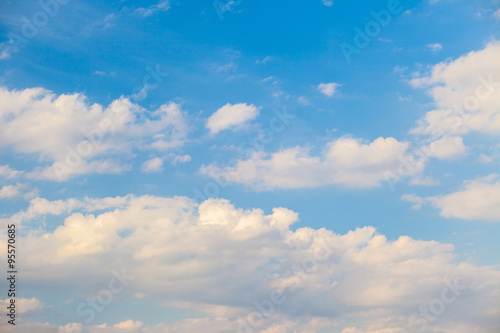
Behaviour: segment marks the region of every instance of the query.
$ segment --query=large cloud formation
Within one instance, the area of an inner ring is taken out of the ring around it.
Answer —
[[[24,246],[22,258],[24,293],[27,297],[36,290],[41,299],[36,304],[47,303],[46,308],[63,307],[70,310],[65,323],[39,323],[26,317],[22,326],[42,332],[242,332],[330,332],[334,330],[345,333],[366,332],[478,332],[492,332],[499,324],[500,273],[492,267],[456,261],[452,245],[431,241],[416,240],[406,236],[391,241],[368,226],[341,235],[325,229],[297,228],[293,231],[291,226],[298,222],[298,214],[285,208],[274,208],[269,215],[260,209],[238,209],[225,199],[210,199],[199,204],[183,197],[128,196],[114,198],[52,201],[39,198],[33,199],[28,209],[2,221],[22,223],[27,232],[17,241]],[[187,311],[180,320],[146,325],[147,318],[139,311],[126,312],[119,322],[103,322],[105,309],[127,303],[132,308],[161,308],[167,313],[180,310]],[[50,304],[40,292],[40,288],[70,301],[63,305]],[[104,310],[92,312],[89,299],[101,305]],[[120,274],[131,277],[120,286],[116,277]],[[6,249],[6,243],[1,241],[0,248]],[[10,332],[3,322],[2,331]],[[106,294],[113,298],[104,302]]]
[[[413,208],[418,209],[424,204],[429,204],[440,209],[440,215],[449,218],[456,218],[468,220],[480,220],[494,222],[500,222],[500,181],[497,174],[492,174],[488,176],[464,182],[464,188],[456,192],[438,196],[426,197],[420,197],[413,194],[405,194],[402,199],[416,204]]]
[[[500,132],[500,42],[492,42],[483,49],[471,52],[457,59],[440,63],[431,67],[429,74],[414,78],[410,82],[414,87],[425,88],[435,103],[435,109],[426,113],[423,119],[419,120],[416,127],[412,129],[412,133],[437,138],[443,136],[458,136],[473,132],[497,136]]]
[[[328,143],[321,154],[316,156],[310,154],[308,149],[300,146],[281,150],[275,153],[269,154],[260,151],[245,159],[238,160],[235,166],[222,167],[212,164],[201,168],[201,173],[236,183],[242,183],[257,190],[284,189],[325,186],[331,184],[337,184],[357,188],[375,187],[390,179],[391,175],[407,172],[407,176],[415,176],[424,169],[426,159],[422,159],[412,165],[409,170],[403,168],[411,158],[408,151],[409,143],[399,141],[394,138],[378,138],[371,142],[366,143],[362,140],[348,137],[342,137]]]
[[[94,173],[121,173],[131,168],[119,159],[132,154],[134,149],[158,150],[162,151],[180,146],[184,143],[188,128],[185,116],[178,104],[172,102],[163,105],[151,112],[123,97],[113,101],[106,108],[97,103],[90,105],[83,94],[61,95],[57,96],[53,93],[42,88],[35,88],[20,90],[9,90],[0,86],[0,127],[4,130],[0,131],[0,148],[11,148],[15,153],[32,154],[46,164],[37,168],[27,175],[32,178],[62,181],[75,175]]]

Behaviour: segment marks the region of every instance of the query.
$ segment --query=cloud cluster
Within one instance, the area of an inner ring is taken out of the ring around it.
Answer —
[[[42,88],[36,88],[17,91],[0,87],[0,126],[4,129],[0,134],[0,147],[9,148],[18,153],[33,154],[46,164],[29,173],[30,177],[37,179],[65,180],[74,175],[92,173],[119,173],[129,169],[128,165],[120,161],[120,157],[130,155],[134,149],[146,149],[165,150],[181,146],[185,139],[188,129],[184,114],[178,104],[172,103],[164,104],[154,111],[150,112],[122,97],[114,101],[106,108],[99,104],[88,104],[84,95],[78,94],[58,96]]]
[[[419,308],[426,308],[450,284],[459,286],[460,296],[428,324],[430,332],[441,332],[451,328],[456,332],[489,332],[499,324],[499,272],[492,267],[475,265],[469,262],[455,262],[452,245],[431,241],[416,240],[406,236],[391,241],[371,227],[359,228],[342,235],[329,230],[300,227],[292,231],[291,226],[298,222],[298,214],[285,208],[274,208],[269,215],[260,209],[240,210],[224,199],[210,199],[198,205],[183,197],[168,198],[149,196],[134,197],[130,195],[125,197],[81,200],[73,199],[54,202],[39,198],[33,200],[29,210],[35,213],[58,213],[65,217],[63,223],[49,230],[33,230],[18,239],[23,245],[23,281],[26,294],[41,286],[49,290],[56,290],[65,297],[73,297],[76,301],[66,306],[78,308],[78,303],[92,297],[110,280],[112,269],[124,269],[134,278],[118,297],[125,299],[140,294],[142,298],[135,298],[134,306],[155,306],[159,307],[196,310],[199,315],[175,322],[150,326],[143,324],[144,318],[123,318],[121,323],[95,324],[77,316],[78,321],[70,320],[68,326],[80,328],[85,332],[196,332],[233,332],[243,325],[250,325],[255,332],[312,332],[327,328],[345,332],[411,332],[423,315]],[[255,313],[260,313],[262,320],[254,321]],[[6,249],[5,241],[0,241],[0,248]],[[268,304],[278,295],[280,301]]]
[[[349,187],[359,188],[379,186],[382,182],[388,179],[391,174],[400,173],[402,165],[407,158],[409,143],[400,142],[393,138],[377,138],[373,142],[365,143],[361,140],[347,137],[343,137],[328,143],[319,156],[314,156],[309,153],[309,148],[297,147],[282,150],[272,154],[261,152],[256,153],[246,160],[239,160],[235,166],[223,168],[213,164],[201,167],[201,173],[217,178],[222,178],[237,183],[241,183],[258,190],[282,189],[312,187],[317,187],[332,184],[340,184]],[[422,160],[410,172],[414,176],[423,170],[425,160]]]
[[[428,93],[433,99],[436,105],[435,109],[426,113],[425,117],[419,121],[416,127],[411,131],[416,134],[439,136],[446,134],[453,135],[462,135],[473,131],[497,136],[500,132],[500,67],[497,62],[500,57],[500,42],[493,42],[481,50],[471,52],[455,60],[440,63],[433,66],[429,75],[412,79],[410,82],[413,86],[428,89]]]
[[[416,204],[413,208],[418,209],[424,204],[430,204],[439,209],[442,216],[449,218],[456,218],[470,220],[483,220],[493,222],[500,222],[500,181],[497,174],[492,174],[486,177],[464,182],[464,188],[460,191],[444,195],[423,198],[412,194],[403,196],[402,199]]]
[[[9,167],[11,166],[8,165],[0,165],[0,176],[9,179],[14,178],[21,175],[22,173],[22,171],[15,170]]]

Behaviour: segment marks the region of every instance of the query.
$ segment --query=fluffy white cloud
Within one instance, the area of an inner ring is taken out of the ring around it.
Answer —
[[[482,50],[471,52],[453,61],[444,62],[433,66],[428,76],[415,78],[409,82],[414,86],[428,88],[428,92],[432,97],[436,105],[436,109],[426,113],[425,118],[419,121],[417,127],[411,131],[416,134],[431,135],[435,137],[439,137],[445,134],[457,135],[475,131],[495,135],[500,134],[500,66],[497,65],[500,58],[500,42],[495,42],[488,45]]]
[[[394,174],[402,174],[401,170],[408,158],[407,153],[409,143],[400,142],[393,138],[379,138],[369,143],[364,143],[358,139],[343,137],[328,143],[320,156],[312,156],[307,148],[297,147],[286,149],[269,155],[262,152],[256,153],[246,160],[241,160],[233,167],[221,168],[215,165],[203,166],[200,171],[204,174],[238,183],[244,184],[258,190],[267,190],[277,188],[292,188],[315,187],[333,184],[340,184],[350,187],[372,187],[377,186]],[[422,159],[405,172],[409,172],[408,176],[417,174],[423,170],[426,159]]]
[[[180,163],[187,163],[191,161],[191,156],[189,155],[175,155],[175,154],[171,156],[171,163],[172,165],[176,165]]]
[[[148,160],[143,163],[142,166],[141,170],[146,173],[153,173],[160,172],[162,169],[163,163],[163,159],[158,157],[154,157],[154,158]]]
[[[500,222],[500,181],[497,174],[493,174],[489,176],[469,181],[464,182],[464,189],[457,192],[444,195],[424,198],[413,195],[407,195],[403,196],[404,200],[416,203],[415,208],[419,208],[425,203],[430,204],[441,210],[440,214],[445,217],[451,218],[451,217],[470,220],[483,220],[493,222]]]
[[[329,97],[330,97],[334,96],[337,92],[338,87],[340,87],[340,84],[332,82],[333,83],[320,83],[317,88],[320,92]]]
[[[429,332],[490,332],[499,325],[500,306],[498,301],[500,272],[489,266],[478,266],[470,262],[456,262],[452,245],[431,241],[419,241],[406,236],[391,241],[371,227],[359,228],[342,235],[325,229],[299,228],[292,231],[290,227],[299,220],[296,213],[284,208],[276,208],[268,215],[259,209],[243,210],[222,199],[211,199],[197,205],[187,198],[138,197],[129,196],[122,198],[71,200],[54,203],[45,201],[46,211],[67,211],[63,224],[51,230],[35,229],[18,240],[24,244],[23,287],[25,293],[42,288],[66,295],[71,291],[76,300],[73,307],[95,295],[113,276],[111,270],[125,268],[126,274],[134,277],[120,293],[119,298],[133,297],[137,293],[151,295],[143,299],[134,298],[134,306],[162,306],[195,310],[202,315],[170,323],[162,323],[152,327],[141,324],[142,318],[123,318],[121,323],[81,327],[77,322],[66,327],[82,328],[83,332],[113,332],[123,330],[134,332],[234,332],[241,325],[252,325],[255,332],[313,332],[324,329],[348,332],[411,332],[420,328],[423,316],[420,307],[428,310],[434,299],[441,300],[443,294],[454,302],[444,304],[446,310],[427,323]],[[63,202],[83,203],[86,211],[95,214],[69,213]],[[264,320],[251,324],[252,315],[260,312]],[[3,238],[0,247],[5,252],[6,244]],[[60,332],[69,331],[61,327]]]
[[[19,183],[15,185],[6,185],[1,188],[0,189],[0,199],[2,199],[13,198],[21,195],[21,190],[25,188],[25,186]]]
[[[8,179],[16,177],[22,174],[22,171],[15,170],[10,168],[9,165],[0,165],[0,176],[3,177],[8,178]]]
[[[70,213],[76,210],[89,211],[102,209],[106,209],[112,207],[122,207],[129,201],[129,195],[124,197],[121,197],[98,199],[85,198],[84,200],[78,200],[70,198],[65,200],[60,200],[50,201],[46,199],[38,197],[31,199],[28,208],[13,215],[8,219],[0,219],[0,222],[5,222],[10,221],[19,224],[29,221],[33,221],[42,217],[50,215],[57,216]]]
[[[16,304],[15,302],[16,308],[16,312],[20,314],[31,312],[39,311],[44,309],[48,306],[36,298],[26,299],[28,298],[16,298]],[[0,306],[4,309],[10,305],[10,300],[12,299],[6,299],[4,300],[0,299]]]
[[[439,159],[451,159],[459,157],[465,155],[467,151],[462,138],[458,136],[445,136],[433,142],[428,145],[424,147],[424,151],[428,151],[430,156],[436,157]]]
[[[253,104],[249,105],[245,103],[233,104],[229,104],[229,103],[219,109],[213,114],[208,118],[206,126],[210,131],[211,134],[215,134],[223,130],[240,126],[251,120],[255,119],[259,114],[260,109]]]
[[[29,176],[38,179],[66,180],[73,175],[92,173],[118,173],[128,170],[130,166],[119,161],[120,157],[130,155],[133,149],[149,149],[164,150],[182,146],[187,132],[185,117],[178,104],[172,103],[164,104],[156,110],[147,114],[145,109],[123,97],[114,101],[106,108],[98,104],[89,105],[83,95],[79,94],[57,96],[42,88],[9,91],[5,88],[0,87],[0,125],[4,130],[0,132],[0,147],[11,147],[15,152],[39,155],[40,160],[54,163],[36,168]]]

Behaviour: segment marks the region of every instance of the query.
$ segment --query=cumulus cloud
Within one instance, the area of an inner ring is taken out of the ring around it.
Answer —
[[[33,221],[42,217],[49,216],[49,215],[58,216],[70,213],[76,210],[81,210],[86,212],[98,209],[106,209],[110,207],[121,207],[127,203],[129,199],[129,195],[124,197],[109,197],[102,199],[96,199],[86,198],[83,200],[77,200],[72,198],[50,201],[43,198],[37,197],[30,200],[28,208],[20,211],[13,215],[8,219],[0,219],[0,222],[6,223],[9,221],[19,224],[29,221]]]
[[[404,200],[412,202],[416,204],[413,208],[420,208],[424,203],[429,204],[441,210],[440,214],[445,217],[452,218],[457,218],[469,220],[483,220],[493,222],[500,222],[500,181],[495,173],[486,177],[464,182],[464,188],[460,191],[444,195],[423,198],[413,195],[407,195],[403,196]]]
[[[22,171],[15,170],[10,168],[9,165],[0,165],[0,176],[3,177],[8,178],[8,179],[16,177],[22,174]]]
[[[238,127],[242,125],[251,120],[255,119],[259,114],[260,109],[253,104],[249,105],[245,103],[233,104],[228,103],[224,106],[218,110],[208,118],[206,126],[210,131],[211,134],[216,134],[221,131],[226,129]]]
[[[20,314],[24,314],[30,312],[34,312],[42,310],[48,307],[47,306],[47,305],[35,298],[29,298],[31,299],[23,298],[17,298],[16,301],[16,312]],[[10,299],[6,299],[4,300],[0,299],[0,306],[4,309],[10,305]]]
[[[21,190],[25,189],[25,185],[19,183],[15,185],[6,185],[1,188],[0,189],[0,199],[4,199],[13,198],[17,197],[21,195]]]
[[[465,146],[461,137],[457,136],[445,136],[433,142],[423,148],[424,150],[429,152],[429,156],[435,157],[439,159],[451,159],[459,157],[465,155],[467,150]]]
[[[340,87],[340,84],[332,82],[333,83],[320,83],[317,88],[320,92],[329,97],[330,97],[334,96],[337,92],[338,87]]]
[[[260,209],[240,209],[223,199],[211,199],[198,204],[181,197],[128,196],[123,198],[71,199],[73,203],[83,203],[88,214],[77,211],[70,213],[60,203],[44,202],[51,211],[65,211],[64,221],[54,228],[30,232],[19,239],[24,245],[23,282],[25,294],[42,287],[65,296],[71,290],[75,298],[74,306],[94,295],[112,278],[111,270],[124,268],[128,275],[135,276],[118,297],[127,298],[139,293],[152,295],[146,299],[134,298],[135,306],[163,306],[172,308],[196,310],[200,315],[154,326],[143,325],[140,318],[123,318],[120,322],[86,326],[73,321],[60,331],[73,328],[88,332],[113,332],[123,330],[134,332],[232,332],[251,322],[255,331],[270,332],[313,332],[324,329],[348,332],[406,332],[418,331],[414,320],[423,318],[418,308],[429,307],[429,302],[442,296],[442,290],[452,285],[459,288],[453,303],[429,324],[429,332],[442,332],[450,329],[454,332],[490,332],[499,325],[499,272],[492,267],[456,261],[452,245],[431,241],[416,240],[406,236],[391,240],[380,234],[372,227],[362,227],[344,234],[337,234],[329,230],[304,227],[291,228],[298,220],[298,214],[285,208],[274,208],[269,214]],[[256,323],[250,318],[252,313],[261,313],[263,320]],[[1,239],[0,249],[6,250],[5,239]],[[107,307],[119,306],[112,301]],[[265,303],[267,310],[258,310]]]
[[[317,156],[311,155],[308,148],[296,147],[287,149],[271,154],[260,152],[254,154],[246,160],[239,160],[235,166],[223,168],[213,164],[201,168],[201,173],[210,176],[244,184],[258,190],[268,190],[278,188],[292,188],[317,187],[332,184],[338,184],[358,188],[378,186],[392,174],[400,174],[402,165],[408,159],[407,154],[409,144],[405,142],[400,142],[393,138],[379,138],[368,144],[359,139],[344,137],[328,143],[321,154]],[[415,164],[413,169],[408,171],[412,176],[420,173],[424,167],[425,159]]]
[[[146,173],[153,173],[160,172],[162,169],[163,163],[163,159],[158,157],[154,157],[154,158],[148,160],[143,163],[142,166],[141,170]]]
[[[92,173],[120,173],[130,169],[130,165],[119,161],[121,157],[130,156],[133,149],[145,149],[166,150],[181,146],[187,133],[187,126],[184,114],[178,104],[172,103],[164,104],[156,110],[148,113],[140,106],[123,97],[114,101],[106,108],[99,104],[89,105],[84,95],[78,94],[58,96],[42,88],[36,88],[17,91],[0,87],[0,125],[4,130],[0,132],[0,147],[8,147],[19,153],[36,155],[41,161],[50,163],[35,168],[28,176],[37,179],[66,180],[73,175]]]
[[[500,132],[500,66],[497,65],[500,58],[500,42],[493,42],[481,50],[471,52],[455,60],[440,63],[432,67],[429,75],[412,79],[410,83],[415,87],[427,88],[436,105],[435,109],[426,113],[425,117],[418,122],[412,133],[437,137],[447,134],[452,135],[462,135],[473,131],[497,136]]]

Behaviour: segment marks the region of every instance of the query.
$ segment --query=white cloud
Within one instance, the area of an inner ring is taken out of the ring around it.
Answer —
[[[92,74],[104,77],[117,77],[117,75],[115,71],[101,71],[97,70]]]
[[[19,183],[15,185],[6,185],[1,188],[0,189],[0,199],[6,199],[13,198],[17,197],[21,195],[21,190],[25,189],[25,185]]]
[[[143,323],[139,321],[127,320],[128,321],[121,322],[113,326],[115,328],[129,330],[134,330],[139,328],[142,327]]]
[[[453,61],[443,62],[433,66],[429,75],[412,79],[410,83],[416,87],[425,87],[434,100],[436,106],[434,110],[427,112],[424,118],[418,122],[417,127],[411,131],[416,134],[429,135],[439,137],[445,134],[454,135],[461,135],[474,131],[497,136],[500,132],[500,66],[497,65],[500,58],[500,42],[495,42],[488,45],[482,50],[471,52]]]
[[[262,190],[311,187],[317,187],[332,184],[341,184],[346,186],[360,188],[378,186],[392,174],[399,174],[402,163],[407,159],[408,143],[400,142],[393,138],[379,138],[369,143],[364,143],[358,139],[343,137],[328,143],[324,149],[322,154],[318,156],[312,156],[307,148],[297,147],[287,149],[271,154],[260,152],[256,153],[247,160],[241,160],[233,167],[220,168],[215,165],[203,166],[200,171],[204,174],[219,178],[224,178],[236,183],[241,183],[258,190]],[[425,161],[423,160],[415,165],[408,176],[417,174],[423,170]]]
[[[409,183],[410,185],[414,185],[429,186],[436,185],[440,184],[440,182],[432,177],[430,176],[425,177],[421,175],[418,176],[410,180]]]
[[[10,91],[0,86],[0,127],[4,129],[0,134],[0,147],[10,147],[16,152],[26,154],[36,154],[42,162],[53,162],[36,168],[27,176],[38,179],[65,180],[74,175],[92,173],[120,173],[130,169],[130,165],[119,160],[121,156],[130,157],[133,149],[146,149],[165,150],[181,146],[184,142],[188,130],[184,114],[178,104],[172,103],[165,104],[146,115],[146,110],[123,97],[114,101],[106,108],[98,104],[89,105],[84,95],[78,94],[57,96],[49,91],[39,88]]]
[[[177,155],[173,154],[171,158],[172,158],[171,163],[172,165],[176,165],[180,163],[187,163],[191,161],[191,156],[189,155]]]
[[[315,332],[320,330],[352,332],[408,332],[412,324],[412,314],[429,305],[431,300],[440,298],[447,281],[461,285],[460,294],[437,319],[429,323],[430,332],[492,332],[499,323],[500,306],[495,296],[500,292],[500,272],[489,266],[478,266],[471,262],[457,262],[452,245],[431,241],[421,241],[405,236],[390,241],[371,227],[358,228],[345,234],[336,234],[326,229],[290,228],[298,219],[298,214],[285,208],[275,208],[268,215],[260,209],[238,209],[224,199],[211,199],[197,205],[187,198],[138,197],[128,196],[124,198],[84,199],[69,199],[64,202],[86,202],[88,214],[66,212],[64,223],[54,229],[29,232],[18,240],[24,244],[23,282],[26,292],[33,285],[66,295],[76,289],[84,291],[81,300],[102,288],[103,283],[109,279],[111,269],[125,267],[127,274],[135,276],[119,297],[126,297],[141,293],[169,300],[164,306],[195,311],[201,315],[169,323],[161,323],[153,327],[146,326],[136,319],[124,318],[119,323],[82,327],[83,332],[113,332],[128,329],[133,332],[235,332],[241,323],[238,318],[247,320],[249,314],[258,310],[254,304],[270,300],[273,292],[281,293],[284,302],[273,305],[273,310],[254,330],[265,332]],[[151,304],[151,300],[135,298],[135,306]],[[6,239],[0,239],[0,249],[6,250]],[[61,203],[45,202],[45,206],[58,207]],[[67,324],[77,329],[81,324]],[[121,306],[111,302],[107,307]],[[75,298],[75,309],[80,300]],[[102,211],[104,203],[109,208]]]
[[[424,147],[425,151],[429,152],[429,156],[435,157],[439,159],[451,159],[459,157],[465,155],[467,151],[462,138],[458,136],[445,136],[433,142],[428,145]]]
[[[233,63],[235,62],[230,62],[230,63],[222,65],[214,65],[215,67],[215,71],[218,73],[224,73],[233,72],[237,70],[238,68],[237,64]]]
[[[253,104],[249,105],[245,103],[233,104],[229,104],[229,103],[219,109],[213,114],[208,118],[206,126],[210,131],[211,134],[215,134],[223,130],[240,126],[251,120],[255,119],[259,114],[260,109]]]
[[[435,43],[431,44],[428,44],[426,47],[432,52],[438,52],[442,50],[442,45],[439,43]]]
[[[463,190],[461,191],[438,197],[433,197],[429,199],[433,205],[441,209],[441,215],[448,217],[454,217],[462,219],[467,219],[484,220],[494,222],[500,222],[500,182],[497,175],[494,174],[487,177],[466,182]]]
[[[500,9],[498,9],[494,14],[495,18],[500,19]]]
[[[413,208],[419,208],[425,203],[430,204],[439,209],[442,216],[449,218],[456,218],[470,220],[483,220],[493,222],[500,222],[500,181],[497,174],[493,174],[486,177],[464,182],[464,188],[460,191],[445,195],[422,198],[414,195],[405,195],[402,199],[418,204]]]
[[[12,41],[8,41],[0,43],[0,60],[6,59],[10,58],[12,51]]]
[[[301,104],[305,106],[310,105],[310,104],[309,100],[305,97],[303,96],[299,96],[297,99],[297,101]]]
[[[16,308],[16,312],[20,314],[24,314],[30,312],[34,312],[42,310],[48,307],[47,306],[47,305],[35,298],[28,299],[26,298],[19,298],[15,299],[16,303],[15,302]],[[0,299],[0,306],[4,309],[8,306],[10,305],[10,299],[6,299],[4,300]]]
[[[81,210],[85,212],[97,209],[106,209],[110,207],[121,207],[129,201],[129,196],[119,197],[112,198],[110,197],[102,199],[93,199],[85,198],[85,200],[81,200],[71,199],[50,201],[46,199],[38,197],[31,199],[28,208],[13,215],[8,220],[18,224],[28,221],[33,221],[41,217],[49,215],[54,215],[56,216],[64,214],[68,214],[76,210]],[[6,222],[6,219],[0,219],[0,222]]]
[[[0,176],[10,179],[18,176],[22,174],[22,171],[15,170],[10,168],[9,165],[0,165]]]
[[[325,6],[329,7],[333,6],[334,2],[331,0],[322,0],[322,4]]]
[[[273,60],[273,57],[271,56],[267,56],[265,57],[261,60],[256,60],[255,63],[258,64],[264,64],[264,65],[268,63],[269,61]]]
[[[482,152],[480,156],[478,159],[479,162],[482,163],[486,164],[491,163],[499,159],[500,157],[500,144],[498,144],[490,148],[489,154],[483,153]]]
[[[406,194],[402,196],[401,199],[405,201],[414,203],[414,205],[410,208],[415,209],[420,209],[426,202],[426,200],[425,199],[414,194]]]
[[[333,83],[320,83],[317,88],[320,92],[329,97],[330,97],[334,96],[337,92],[338,87],[340,87],[340,84],[331,82]]]
[[[163,163],[163,159],[158,157],[153,158],[146,161],[142,164],[141,170],[146,173],[156,173],[161,171],[162,169]]]
[[[135,14],[136,13],[144,17],[148,17],[151,16],[156,13],[161,12],[165,12],[169,10],[170,8],[170,0],[162,0],[157,3],[148,7],[140,7],[135,10]]]

